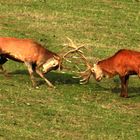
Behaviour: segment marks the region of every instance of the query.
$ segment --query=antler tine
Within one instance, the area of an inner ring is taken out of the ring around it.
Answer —
[[[70,46],[69,44],[69,47],[74,48],[75,51],[80,51],[78,52],[83,53],[83,51],[79,50],[82,48],[86,46],[83,45],[79,46],[79,47],[75,45],[73,41],[71,41],[73,40],[68,37],[66,37],[69,41],[71,44]]]
[[[79,54],[82,59],[82,61],[83,59],[87,67],[87,69],[85,71],[81,72],[80,72],[78,77],[73,77],[76,78],[83,78],[80,80],[80,84],[85,84],[89,81],[91,74],[91,69],[92,65],[88,62],[87,58],[84,56],[83,52],[77,51],[78,55]]]
[[[84,53],[80,50],[82,47],[86,47],[84,46],[83,45],[78,47],[79,46],[76,46],[72,40],[73,39],[71,39],[68,37],[66,37],[69,41],[71,45],[68,45],[68,47],[74,48],[63,55],[63,59],[65,57],[70,53],[78,52],[83,54]]]
[[[92,65],[89,63],[87,59],[84,55],[84,54],[80,49],[86,46],[82,45],[80,46],[76,46],[72,40],[73,39],[68,38],[70,37],[65,37],[69,40],[69,44],[67,46],[73,49],[69,51],[63,55],[63,59],[65,59],[66,56],[70,53],[74,53],[74,52],[78,53],[78,54],[83,61],[84,59],[85,65],[86,63],[87,69],[84,71],[79,73],[80,76],[74,78],[81,78],[80,83],[80,84],[84,84],[88,82],[91,75],[91,69]]]
[[[78,53],[84,61],[86,64],[86,65],[88,68],[89,70],[91,67],[91,65],[86,58],[83,53],[78,52]]]
[[[72,46],[68,46],[74,48],[76,50],[74,51],[78,51],[77,52],[82,58],[85,62],[88,67],[90,67],[90,65],[87,60],[83,53],[80,49],[83,47],[86,47],[82,45],[83,46],[77,47],[69,37],[66,38],[70,41],[71,45]]]
[[[86,84],[89,80],[90,79],[91,73],[90,69],[86,69],[85,71],[79,73],[79,76],[76,77],[73,77],[73,78],[78,78],[78,79],[81,79],[80,81],[80,84]],[[82,78],[82,79],[81,78]]]
[[[70,45],[69,47],[77,49],[77,47],[72,40],[73,39],[71,39],[68,37],[66,37],[69,41],[71,43],[71,47]]]

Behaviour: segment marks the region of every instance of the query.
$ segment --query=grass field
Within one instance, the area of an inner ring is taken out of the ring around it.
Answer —
[[[75,74],[70,71],[65,73],[54,71],[46,75],[55,85],[57,89],[51,89],[47,87],[43,80],[38,77],[37,78],[40,84],[39,88],[37,89],[32,88],[30,79],[26,67],[22,64],[12,61],[8,61],[4,66],[12,75],[8,78],[0,74],[0,140],[140,140],[140,82],[139,78],[135,76],[130,78],[129,89],[129,98],[125,99],[119,97],[120,87],[120,82],[118,77],[114,77],[113,79],[105,79],[98,84],[92,77],[88,85],[79,85],[79,81],[71,77]],[[111,55],[121,48],[126,48],[140,51],[140,2],[137,0],[0,0],[0,36],[8,36],[22,38],[31,38],[39,42],[54,52],[61,52],[64,44],[68,42],[65,36],[69,37],[78,44],[83,44],[88,45],[91,51],[86,53],[87,56],[94,57],[101,59]],[[70,67],[74,67],[72,63]]]

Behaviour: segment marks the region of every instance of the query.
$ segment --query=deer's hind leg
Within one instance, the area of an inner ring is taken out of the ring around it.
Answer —
[[[9,60],[7,58],[2,55],[0,55],[0,70],[5,76],[9,76],[8,75],[7,71],[3,68],[3,64],[7,62]]]

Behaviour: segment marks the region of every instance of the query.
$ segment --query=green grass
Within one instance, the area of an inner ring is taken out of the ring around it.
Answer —
[[[43,80],[38,77],[36,78],[40,84],[39,88],[37,89],[32,88],[30,79],[26,67],[22,64],[12,61],[8,61],[5,65],[6,69],[11,72],[11,77],[7,78],[1,74],[0,77],[0,140],[83,140],[136,140],[140,139],[140,80],[136,77],[130,78],[129,91],[130,98],[126,99],[119,97],[120,87],[120,82],[118,78],[106,79],[98,83],[92,78],[88,85],[79,85],[78,80],[71,78],[74,74],[70,71],[64,74],[56,71],[50,73],[46,75],[56,86],[56,89],[51,89],[47,87]],[[49,0],[0,0],[0,36],[7,36],[23,38],[31,38],[39,42],[52,51],[60,53],[63,47],[63,44],[68,42],[66,36],[70,37],[78,44],[84,44],[90,46],[89,51],[85,54],[89,56],[93,56],[101,59],[111,55],[121,48],[126,48],[140,51],[140,11],[139,13],[140,2],[133,0]]]

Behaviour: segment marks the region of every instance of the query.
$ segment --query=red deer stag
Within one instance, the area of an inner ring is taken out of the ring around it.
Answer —
[[[92,69],[91,69],[94,75],[96,80],[99,81],[104,77],[110,77],[110,78],[116,75],[119,75],[121,82],[121,91],[120,96],[123,97],[128,97],[128,84],[129,76],[132,75],[138,75],[140,78],[140,52],[135,51],[131,50],[124,49],[120,50],[111,57],[108,58],[98,62],[96,65],[95,63]]]
[[[46,78],[45,78],[44,74],[52,70],[55,70],[61,67],[62,63],[62,61],[69,53],[78,52],[80,48],[72,48],[74,49],[67,52],[67,53],[62,56],[60,56],[57,54],[48,50],[38,43],[30,39],[23,39],[7,37],[0,37],[0,68],[3,72],[4,70],[2,66],[8,59],[11,59],[15,61],[22,62],[27,66],[28,71],[30,75],[31,80],[34,87],[36,86],[36,84],[33,73],[36,72],[39,76],[45,80],[49,87],[54,87],[52,83]]]
[[[134,51],[133,50],[121,49],[112,56],[106,59],[100,61],[96,64],[92,65],[88,62],[86,58],[83,54],[84,53],[78,52],[79,54],[86,64],[87,68],[88,67],[86,71],[82,72],[80,72],[80,74],[79,78],[83,78],[80,81],[81,84],[84,84],[88,82],[91,75],[92,75],[95,77],[96,81],[100,81],[103,77],[107,77],[110,78],[116,76],[114,75],[119,75],[121,82],[121,91],[120,96],[123,97],[128,97],[128,84],[129,76],[132,75],[138,75],[140,78],[140,52]]]

